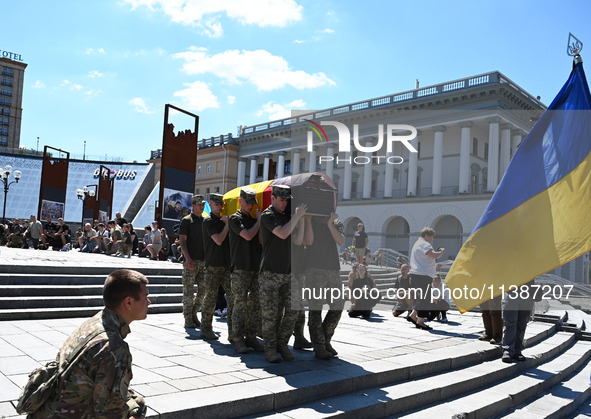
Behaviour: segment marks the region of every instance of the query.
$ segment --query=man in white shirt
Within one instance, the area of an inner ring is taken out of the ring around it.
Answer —
[[[425,226],[421,231],[421,237],[417,240],[413,246],[410,257],[410,285],[412,289],[417,291],[414,297],[413,312],[406,319],[410,322],[414,323],[416,327],[425,330],[433,329],[424,323],[424,319],[428,314],[430,300],[429,289],[435,275],[437,266],[436,261],[439,258],[445,253],[445,249],[441,248],[434,250],[432,243],[435,236],[435,230]]]

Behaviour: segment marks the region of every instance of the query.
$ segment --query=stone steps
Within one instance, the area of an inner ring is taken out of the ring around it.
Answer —
[[[261,417],[261,413],[271,416],[302,418],[330,416],[341,414],[350,417],[377,417],[390,415],[385,409],[385,404],[396,407],[397,403],[385,403],[397,397],[393,392],[386,401],[382,396],[384,387],[395,386],[415,403],[430,403],[431,399],[422,400],[414,396],[415,390],[409,392],[416,380],[435,380],[432,374],[447,374],[446,377],[455,377],[459,369],[473,368],[477,377],[473,379],[464,374],[463,392],[474,387],[474,380],[480,381],[486,373],[481,370],[483,363],[492,367],[502,364],[499,359],[501,354],[500,348],[483,342],[474,341],[423,352],[418,357],[413,353],[372,361],[361,362],[357,364],[326,361],[308,361],[319,366],[311,371],[297,372],[283,377],[267,376],[258,380],[254,386],[246,383],[231,384],[221,387],[190,390],[181,393],[150,397],[150,407],[160,414],[159,418],[196,417],[240,417],[244,416]],[[556,356],[560,351],[574,342],[574,335],[562,333],[553,335],[555,328],[551,324],[532,323],[529,328],[527,343],[540,348],[540,360]],[[518,364],[509,366],[492,378],[499,380],[509,377],[512,371],[517,372]],[[449,385],[444,396],[453,395],[454,385]],[[290,363],[281,363],[281,367],[289,368]],[[364,408],[358,410],[360,403]]]
[[[589,408],[588,401],[591,394],[591,387],[589,383],[590,370],[588,368],[580,368],[569,377],[563,377],[561,381],[549,389],[540,394],[532,400],[518,406],[511,412],[505,415],[499,416],[505,418],[518,419],[529,418],[533,419],[550,418],[560,418],[570,416],[573,412],[587,401],[587,405],[585,411],[586,414],[580,416],[575,414],[574,418],[588,418],[591,414],[591,408]]]
[[[486,418],[500,415],[522,404],[529,405],[530,401],[542,392],[554,387],[558,393],[568,391],[560,382],[582,366],[588,364],[591,353],[591,342],[579,341],[555,358],[547,362],[536,365],[535,359],[524,364],[527,369],[521,368],[521,374],[511,378],[468,394],[411,414],[398,417],[409,418],[422,418],[431,417],[435,414],[465,418]],[[561,417],[559,405],[545,413],[544,417]],[[523,418],[525,416],[517,415],[515,417]]]
[[[25,296],[29,297],[40,296],[83,296],[102,295],[103,289],[103,285],[31,285],[24,287],[21,285],[0,285],[0,295],[5,296],[0,298]],[[150,298],[155,294],[182,293],[182,284],[154,284],[150,279]]]
[[[525,365],[515,364],[505,364],[500,361],[500,350],[497,346],[494,351],[489,351],[489,356],[484,361],[476,361],[477,357],[472,351],[472,362],[466,364],[465,354],[456,360],[454,367],[443,369],[441,364],[444,360],[423,360],[422,375],[410,376],[408,380],[361,390],[342,396],[321,400],[277,413],[293,418],[316,417],[383,417],[404,414],[415,409],[423,409],[415,413],[416,417],[431,418],[439,416],[450,417],[447,410],[441,410],[441,404],[453,397],[504,380],[523,371]],[[556,356],[565,348],[573,344],[575,340],[573,334],[558,333],[532,346],[529,352],[537,355],[527,362],[533,365]],[[332,410],[320,415],[317,413],[322,412],[323,406],[333,406]],[[436,403],[434,407],[428,409],[424,407]]]
[[[49,308],[45,307],[41,308],[15,309],[0,309],[0,321],[9,320],[53,319],[83,317],[91,317],[104,308],[101,301],[101,306],[85,307],[65,307]],[[150,313],[173,313],[182,311],[182,305],[178,304],[152,304],[147,311]]]

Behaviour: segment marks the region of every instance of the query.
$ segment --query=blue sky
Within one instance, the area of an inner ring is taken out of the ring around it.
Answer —
[[[586,1],[514,1],[479,2],[457,1],[397,1],[219,0],[139,0],[65,1],[25,0],[18,2],[2,1],[3,31],[0,50],[18,53],[28,65],[25,75],[21,145],[34,148],[46,145],[70,151],[73,158],[81,158],[86,140],[86,158],[118,157],[127,161],[146,161],[150,151],[161,147],[164,104],[172,104],[200,115],[199,139],[237,131],[238,125],[251,125],[288,116],[291,109],[322,109],[412,89],[419,78],[420,87],[498,70],[548,105],[569,75],[573,59],[565,54],[569,31],[586,44],[581,56],[591,58],[590,3]],[[175,128],[191,128],[190,120],[175,116]]]

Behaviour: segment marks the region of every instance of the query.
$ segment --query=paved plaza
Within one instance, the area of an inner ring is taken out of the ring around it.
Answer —
[[[489,361],[493,370],[506,368],[499,360],[500,350],[487,342],[476,340],[483,329],[479,313],[448,313],[449,323],[430,322],[434,331],[426,332],[415,328],[403,318],[393,318],[388,306],[378,307],[369,320],[351,319],[344,312],[332,343],[339,352],[338,357],[327,361],[316,360],[311,350],[295,351],[297,361],[269,364],[262,353],[237,354],[227,339],[226,319],[214,318],[214,331],[220,335],[220,341],[204,341],[198,330],[184,329],[182,313],[151,314],[145,321],[134,322],[131,326],[132,333],[126,338],[133,356],[133,379],[130,387],[145,397],[150,408],[148,417],[157,418],[266,416],[289,417],[320,417],[354,410],[372,398],[372,393],[385,384],[420,379],[435,373],[462,367],[469,362]],[[85,318],[0,321],[0,417],[17,417],[13,405],[32,370],[54,358],[62,342]],[[5,249],[0,249],[0,273],[21,272],[24,266],[42,268],[49,272],[58,267],[87,268],[90,272],[96,267],[141,269],[177,268],[180,282],[180,265],[167,262],[134,258],[126,259],[79,253]],[[551,324],[534,322],[528,327],[527,336],[536,347],[525,351],[528,356],[541,351],[539,342],[546,337],[552,341],[570,342],[571,335],[551,334]],[[563,313],[566,307],[576,321],[586,319],[589,325],[588,315],[553,301],[542,309],[549,313]],[[334,396],[335,405],[320,403],[314,404],[314,400]],[[369,409],[362,417],[385,416]],[[377,398],[389,397],[387,390],[382,390]],[[584,372],[588,384],[589,369]],[[422,417],[418,409],[414,417]]]

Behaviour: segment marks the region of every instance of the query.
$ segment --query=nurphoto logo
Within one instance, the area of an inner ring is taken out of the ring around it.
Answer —
[[[373,153],[381,150],[385,140],[387,153],[389,154],[393,152],[395,142],[399,142],[407,148],[412,153],[417,153],[415,147],[410,143],[417,135],[417,131],[414,126],[403,124],[378,124],[378,128],[377,143],[370,146],[365,146],[360,143],[359,138],[359,128],[358,124],[353,124],[353,145],[356,150],[361,153]],[[343,123],[336,121],[321,121],[320,124],[310,120],[305,120],[313,125],[306,125],[312,130],[307,132],[307,152],[313,152],[314,133],[316,133],[321,143],[328,143],[328,137],[323,127],[330,126],[336,128],[338,135],[338,148],[339,152],[351,152],[351,134],[349,128]],[[336,164],[343,162],[351,164],[368,164],[373,160],[379,165],[383,160],[388,164],[400,164],[404,162],[403,156],[385,155],[373,155],[371,156],[361,155],[359,156],[342,158],[331,156],[319,156],[319,163],[336,161]]]

